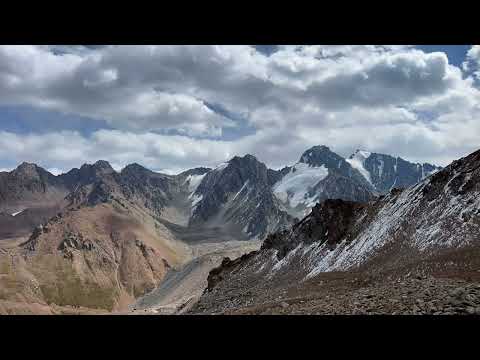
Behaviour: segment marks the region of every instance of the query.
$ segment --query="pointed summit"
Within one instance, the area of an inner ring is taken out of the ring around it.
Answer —
[[[149,172],[147,173],[152,173],[152,171],[137,163],[131,163],[133,164],[129,164],[122,169],[121,172],[122,174],[127,173],[136,173],[134,172],[144,173]]]
[[[235,156],[229,160],[220,164],[213,169],[215,171],[223,171],[228,168],[242,169],[247,168],[251,169],[261,167],[266,168],[265,164],[261,162],[254,156],[250,154],[247,154],[242,157],[240,156]]]
[[[31,172],[36,171],[37,167],[37,165],[33,163],[23,162],[15,169],[15,171],[24,172]]]
[[[97,160],[93,165],[93,166],[95,169],[99,169],[109,171],[114,171],[114,170],[111,166],[109,162],[105,160]]]
[[[242,157],[238,156],[234,156],[229,162],[230,163],[257,163],[259,162],[257,158],[254,156],[250,154],[247,154]]]
[[[111,166],[109,162],[104,160],[99,160],[92,164],[84,164],[80,169],[80,173],[84,174],[83,175],[87,174],[91,175],[95,174],[97,176],[101,175],[106,174],[114,173],[115,171]]]
[[[93,164],[83,164],[80,169],[74,168],[68,172],[60,176],[65,182],[72,190],[77,187],[78,184],[83,185],[95,182],[97,180],[102,179],[104,175],[116,174],[115,170],[111,166],[107,161],[103,160],[99,160]]]
[[[12,172],[13,175],[20,176],[26,178],[52,177],[54,177],[54,175],[49,172],[33,163],[23,162],[15,169]]]
[[[330,150],[330,148],[324,145],[317,145],[319,146],[314,146],[303,153],[299,161],[300,163],[304,163],[314,167],[318,167],[323,165],[328,168],[334,168],[339,167],[344,159],[342,157]]]

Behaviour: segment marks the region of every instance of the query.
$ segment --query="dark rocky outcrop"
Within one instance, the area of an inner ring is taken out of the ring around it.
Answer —
[[[228,257],[224,258],[219,266],[215,268],[210,271],[207,280],[207,286],[204,292],[209,292],[213,290],[217,283],[223,280],[223,276],[224,276],[226,272],[234,268],[238,265],[242,263],[255,256],[259,251],[252,251],[254,252],[247,253],[236,259],[232,260]]]
[[[268,235],[263,243],[261,249],[273,249],[278,250],[277,255],[279,259],[283,258],[287,253],[295,248],[300,244],[310,244],[314,242],[325,243],[332,247],[347,236],[347,240],[351,238],[347,233],[352,230],[356,214],[359,210],[363,209],[364,205],[339,199],[328,199],[312,208],[311,213],[299,222],[293,225],[290,230]]]

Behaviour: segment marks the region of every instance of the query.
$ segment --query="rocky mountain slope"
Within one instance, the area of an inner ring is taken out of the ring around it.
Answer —
[[[0,299],[6,312],[9,312],[11,304],[41,304],[47,308],[53,305],[63,307],[82,307],[106,312],[125,307],[137,297],[152,289],[160,283],[168,269],[178,266],[189,259],[191,255],[189,248],[177,239],[160,223],[140,208],[112,202],[85,207],[75,208],[61,213],[35,229],[29,238],[18,247],[9,249],[0,255]]]
[[[28,163],[23,163],[14,170],[10,172],[0,172],[0,211],[11,214],[21,211],[29,207],[42,205],[51,206],[63,200],[70,190],[69,186],[59,177],[53,175],[37,165]]]
[[[359,150],[346,159],[335,153],[325,146],[314,146],[303,153],[298,163],[290,167],[283,169],[273,187],[274,193],[292,216],[301,218],[309,213],[314,205],[327,199],[338,199],[363,202],[371,200],[377,195],[386,193],[393,188],[405,188],[417,183],[430,174],[441,168],[427,163],[421,164],[416,164],[406,161],[401,158]]]
[[[429,175],[441,169],[440,167],[426,163],[411,163],[399,157],[393,157],[389,155],[368,152],[363,150],[357,150],[346,160],[355,168],[360,171],[365,178],[375,189],[379,193],[385,193],[395,187],[400,188],[405,188],[417,183]]]
[[[38,208],[29,207],[13,214],[3,213],[0,222],[8,228],[0,241],[0,307],[3,313],[26,313],[30,312],[57,313],[107,311],[118,311],[124,309],[136,299],[157,287],[169,270],[175,271],[193,259],[195,241],[190,233],[194,231],[199,246],[206,247],[201,241],[213,238],[217,241],[222,241],[222,237],[235,240],[236,233],[225,229],[229,224],[219,224],[215,227],[210,227],[201,222],[191,228],[186,228],[194,199],[193,194],[210,169],[198,168],[173,176],[155,173],[136,164],[129,165],[120,172],[115,172],[107,162],[99,161],[94,164],[88,164],[57,177],[32,167],[49,181],[40,178],[38,187],[28,187],[41,201],[31,203]],[[51,211],[46,211],[47,202],[43,202],[43,198],[49,199],[50,188],[58,190],[58,196]],[[205,276],[198,282],[206,281],[206,275],[215,262],[207,261],[200,272]],[[259,163],[259,177],[267,173],[266,167]],[[36,178],[36,173],[29,172],[21,179]],[[238,253],[244,246],[240,243],[232,253]],[[257,189],[255,197],[263,196],[261,190]],[[247,178],[251,169],[246,169]],[[253,245],[245,242],[246,247]],[[222,259],[219,254],[215,259]]]
[[[31,207],[21,211],[12,214],[6,213],[0,213],[0,239],[4,239],[28,236],[34,230],[37,225],[47,222],[52,217],[56,215],[61,209],[59,206],[41,207]]]
[[[69,312],[71,307],[81,307],[87,311],[109,311],[124,308],[139,296],[159,285],[168,269],[177,267],[191,258],[191,251],[187,245],[180,241],[160,222],[156,215],[163,211],[171,197],[169,190],[177,184],[172,180],[146,170],[142,174],[139,168],[128,167],[121,173],[116,173],[106,161],[100,161],[92,165],[88,164],[57,177],[52,176],[36,167],[31,167],[35,172],[24,173],[19,188],[33,189],[28,194],[29,202],[33,198],[30,193],[41,200],[15,215],[3,216],[1,221],[10,227],[11,232],[0,240],[0,302],[5,313],[28,312],[34,303],[39,305],[43,312]],[[59,195],[56,199],[54,213],[45,210],[52,192]],[[12,242],[16,243],[24,237],[19,246],[7,246]],[[41,186],[22,186],[32,182]],[[37,212],[41,215],[33,217]]]
[[[360,171],[353,167],[345,159],[333,152],[327,146],[315,146],[303,153],[298,163],[291,167],[289,171],[274,184],[273,189],[275,195],[286,207],[291,214],[300,218],[306,215],[317,202],[321,202],[327,199],[336,198],[355,201],[367,201],[373,198],[376,192],[371,183],[367,181]]]
[[[210,272],[208,289],[192,312],[237,312],[247,308],[254,312],[261,308],[260,303],[269,304],[262,311],[278,311],[283,308],[280,299],[292,292],[291,284],[295,283],[298,289],[296,296],[302,298],[303,304],[294,299],[298,311],[312,305],[321,313],[365,311],[358,299],[386,299],[375,303],[367,301],[370,313],[408,312],[449,313],[462,312],[475,313],[480,303],[477,285],[480,279],[478,255],[480,247],[480,150],[425,178],[419,183],[404,190],[394,189],[387,194],[367,203],[359,203],[340,200],[328,200],[315,206],[310,214],[287,230],[272,234],[265,240],[260,251],[252,253],[234,261],[225,260],[221,267]],[[345,303],[344,310],[334,304],[334,299],[341,297]],[[386,305],[391,294],[398,303]],[[385,287],[397,280],[398,285],[389,290]],[[333,300],[318,297],[328,293]],[[418,303],[413,299],[404,295],[418,296]],[[437,285],[446,289],[444,294],[437,289]],[[343,277],[343,285],[334,279]],[[349,291],[357,295],[346,298]],[[307,294],[312,295],[314,299],[306,299]],[[380,302],[386,306],[375,308]],[[460,294],[450,296],[448,291]],[[443,295],[448,301],[439,301]],[[411,281],[412,276],[420,282]]]
[[[292,219],[283,208],[273,194],[271,187],[274,182],[274,173],[268,170],[266,166],[250,154],[243,157],[236,157],[207,173],[198,186],[193,194],[194,206],[189,225],[196,226],[207,223],[211,226],[228,226],[238,229],[252,238],[262,238],[271,232],[290,224]]]

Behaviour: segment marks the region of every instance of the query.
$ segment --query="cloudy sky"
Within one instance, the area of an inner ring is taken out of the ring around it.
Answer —
[[[11,169],[23,161],[33,162],[57,172],[101,159],[108,160],[117,169],[135,161],[153,170],[173,173],[195,166],[213,166],[235,155],[252,154],[271,167],[277,168],[295,162],[304,150],[313,145],[324,144],[345,157],[358,148],[401,156],[409,160],[443,165],[480,148],[480,46],[207,46],[0,46],[0,169]]]

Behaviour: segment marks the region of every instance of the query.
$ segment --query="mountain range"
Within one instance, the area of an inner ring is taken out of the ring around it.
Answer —
[[[213,169],[205,168],[196,168],[172,176],[151,171],[138,164],[132,164],[117,172],[105,161],[100,160],[93,164],[86,164],[57,176],[34,164],[23,163],[12,172],[0,172],[0,210],[4,215],[13,214],[20,217],[25,210],[41,208],[48,211],[66,207],[96,204],[122,198],[127,201],[138,204],[151,213],[175,224],[193,226],[229,226],[251,238],[262,238],[270,232],[290,224],[294,217],[304,217],[316,203],[331,198],[365,202],[396,187],[408,187],[441,168],[430,164],[414,164],[397,157],[358,150],[345,160],[325,146],[314,146],[303,153],[297,164],[278,170],[269,169],[252,155],[237,156]]]
[[[316,204],[308,215],[289,228],[269,235],[263,242],[260,250],[233,260],[225,259],[220,266],[210,272],[207,290],[192,310],[193,313],[231,313],[254,314],[284,313],[319,314],[480,314],[480,261],[480,150],[457,161],[405,189],[395,188],[369,202],[359,202],[331,199]],[[365,169],[376,169],[371,165],[366,165]],[[368,172],[379,176],[381,172]],[[385,156],[375,156],[385,161]],[[370,180],[375,184],[373,175]]]
[[[410,163],[400,158],[358,150],[346,160],[325,146],[314,146],[303,153],[297,163],[279,170],[270,169],[252,155],[236,156],[214,168],[194,168],[174,176],[154,172],[138,164],[130,164],[117,173],[106,160],[84,165],[57,176],[34,164],[23,163],[11,172],[0,172],[0,313],[78,313],[94,311],[114,311],[124,309],[136,299],[159,286],[168,272],[181,268],[195,258],[194,248],[204,243],[231,244],[240,241],[259,241],[268,238],[263,245],[271,243],[271,234],[283,233],[306,216],[313,216],[321,204],[329,204],[328,199],[362,204],[374,201],[399,187],[407,187],[429,178],[441,169],[435,165]]]

